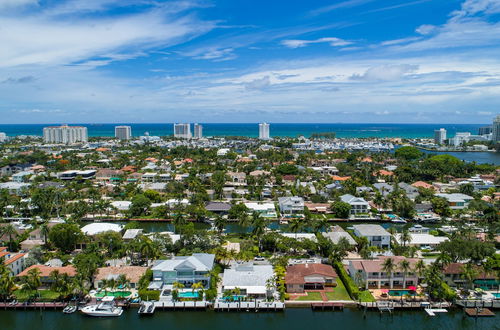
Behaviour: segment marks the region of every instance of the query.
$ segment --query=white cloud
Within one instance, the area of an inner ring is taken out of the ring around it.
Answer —
[[[419,26],[415,31],[420,34],[423,35],[427,35],[433,33],[435,30],[436,32],[437,27],[433,25],[428,24],[424,24],[424,25]]]
[[[401,64],[399,65],[387,65],[371,67],[362,74],[353,74],[351,77],[352,80],[373,81],[389,81],[398,80],[402,78],[406,75],[410,73],[414,73],[418,69],[418,65]]]
[[[0,10],[8,9],[12,9],[21,7],[25,7],[29,6],[38,5],[38,0],[1,0],[0,3]]]
[[[280,43],[283,45],[290,48],[297,48],[304,47],[310,44],[324,43],[328,43],[329,44],[333,47],[345,46],[350,45],[353,43],[339,38],[331,37],[324,37],[326,38],[321,38],[314,40],[302,40],[296,39],[288,40],[284,40]]]
[[[259,79],[255,79],[249,82],[245,83],[244,84],[246,90],[263,90],[269,87],[271,84],[269,76],[265,76]]]
[[[131,15],[114,16],[110,18],[88,18],[56,19],[42,14],[28,15],[13,17],[8,16],[0,17],[0,29],[10,32],[0,34],[0,67],[33,64],[46,64],[63,65],[85,60],[95,57],[106,56],[108,60],[119,60],[119,57],[112,58],[107,54],[112,53],[118,54],[126,52],[133,47],[140,47],[146,49],[162,46],[169,46],[207,32],[214,27],[214,23],[208,22],[201,23],[192,16],[167,14],[163,9],[154,9],[145,12]]]

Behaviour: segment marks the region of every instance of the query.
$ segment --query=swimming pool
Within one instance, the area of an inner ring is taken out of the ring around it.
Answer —
[[[178,297],[181,298],[197,298],[199,297],[199,293],[197,292],[179,292]]]
[[[97,292],[96,297],[101,298],[105,296],[103,295],[109,296],[113,296],[118,298],[123,298],[127,297],[131,295],[131,292],[129,291],[120,291],[106,292],[102,291],[98,293]]]
[[[495,298],[496,299],[500,299],[500,293],[492,293],[492,294]]]
[[[411,290],[389,290],[388,294],[391,296],[402,296],[406,295],[415,296],[416,294],[416,292]]]

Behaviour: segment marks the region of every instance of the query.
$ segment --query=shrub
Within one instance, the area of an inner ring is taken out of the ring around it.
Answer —
[[[337,273],[344,284],[345,287],[350,296],[353,300],[357,300],[359,296],[359,290],[352,279],[348,274],[341,262],[334,262],[334,267]]]
[[[158,301],[160,297],[160,291],[151,290],[147,290],[145,289],[143,290],[139,290],[138,294],[142,301],[143,300],[154,300]]]

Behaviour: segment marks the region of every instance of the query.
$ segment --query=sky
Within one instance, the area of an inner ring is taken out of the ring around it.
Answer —
[[[216,122],[379,123],[491,123],[494,116],[500,113],[500,0],[340,0],[336,1],[266,0],[0,0],[0,122],[5,124],[28,123],[125,123]]]

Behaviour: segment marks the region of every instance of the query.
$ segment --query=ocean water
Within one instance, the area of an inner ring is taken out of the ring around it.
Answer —
[[[413,138],[433,138],[435,129],[444,128],[448,131],[448,137],[454,136],[456,132],[470,132],[477,135],[479,127],[486,126],[482,124],[355,124],[333,123],[304,124],[300,123],[271,123],[270,132],[271,137],[296,137],[302,135],[308,137],[313,133],[335,132],[337,137],[345,138],[390,137]],[[165,136],[173,134],[173,123],[132,124],[83,124],[71,124],[86,126],[90,137],[106,136],[114,136],[114,127],[118,125],[128,125],[132,127],[132,136],[140,136],[147,132],[151,135]],[[203,136],[235,136],[258,137],[258,123],[201,123],[203,127]],[[0,132],[5,132],[8,136],[27,135],[43,135],[43,127],[51,124],[14,124],[10,125],[0,124]]]

